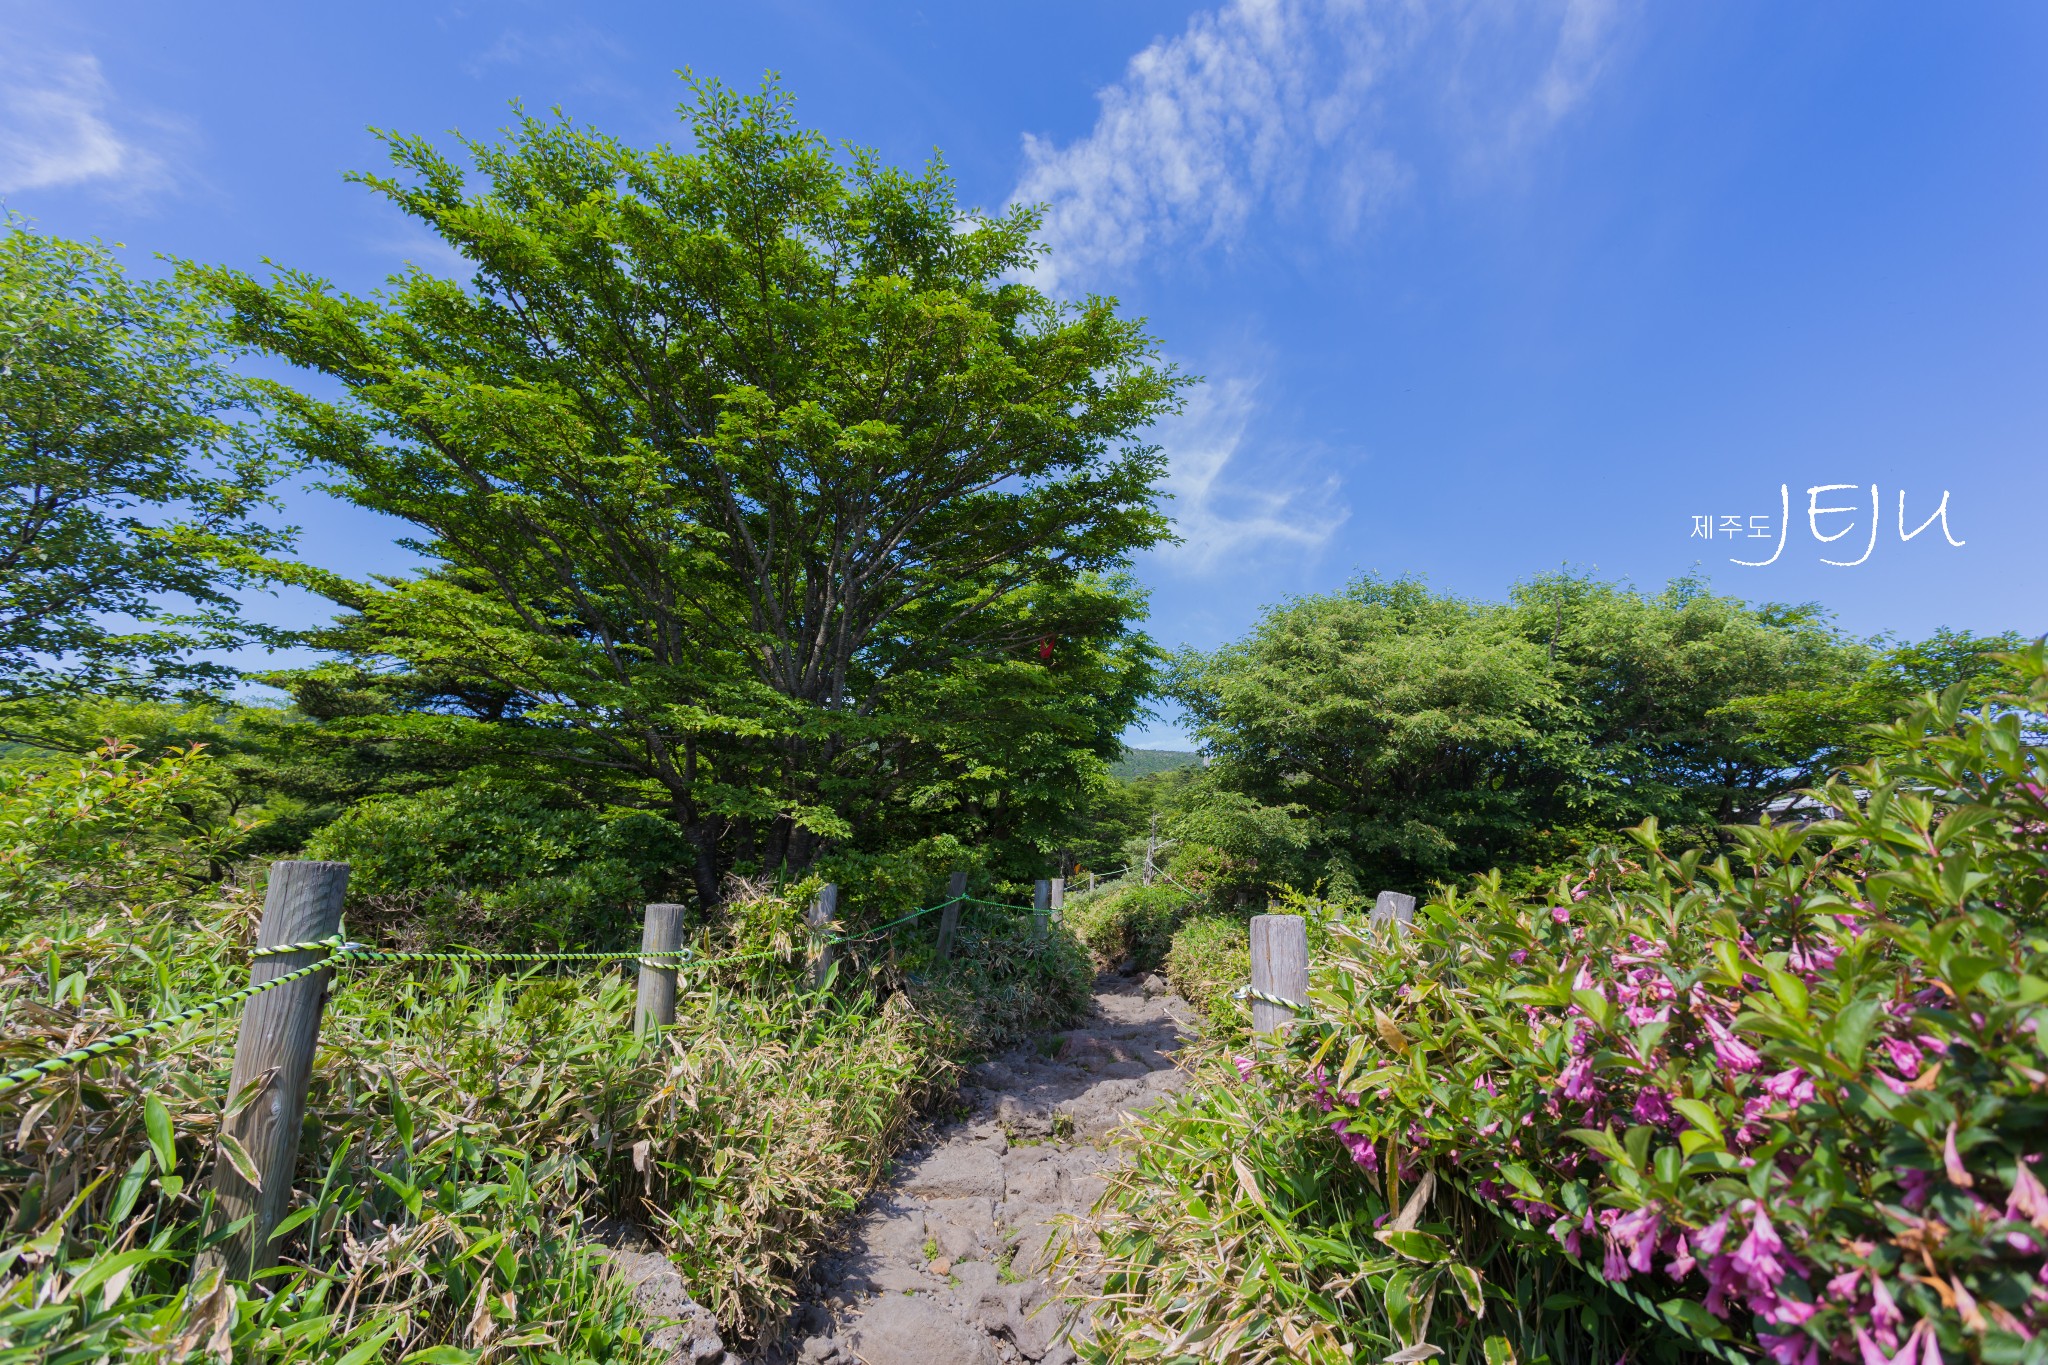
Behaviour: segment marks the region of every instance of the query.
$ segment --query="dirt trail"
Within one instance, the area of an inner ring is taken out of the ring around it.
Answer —
[[[864,1204],[843,1244],[819,1258],[807,1299],[795,1310],[785,1351],[761,1357],[757,1365],[1007,1365],[1019,1361],[1064,1365],[1075,1357],[1066,1337],[1072,1306],[1053,1298],[1044,1273],[1059,1215],[1086,1213],[1116,1162],[1106,1140],[1126,1115],[1179,1088],[1185,1077],[1174,1065],[1173,1052],[1194,1033],[1193,1011],[1155,976],[1138,983],[1107,974],[1098,980],[1090,1015],[1063,1036],[1054,1056],[1028,1044],[970,1070],[961,1094],[969,1115],[932,1131],[927,1142],[899,1157],[895,1177]]]

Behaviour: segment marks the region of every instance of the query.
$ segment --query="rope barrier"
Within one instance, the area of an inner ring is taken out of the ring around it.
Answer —
[[[714,959],[696,959],[693,949],[552,953],[421,952],[386,950],[346,941],[338,934],[329,939],[272,946],[253,950],[251,956],[257,959],[323,950],[326,955],[320,960],[259,985],[247,987],[50,1058],[0,1074],[0,1097],[40,1079],[65,1072],[95,1058],[126,1049],[152,1036],[302,978],[324,968],[349,966],[354,963],[459,963],[641,960],[674,958],[678,967],[712,967],[784,955],[785,949],[768,948]],[[1020,907],[960,895],[854,935],[833,935],[827,942],[837,945],[864,941],[954,904],[974,904],[1013,910]]]
[[[67,1071],[91,1059],[124,1049],[151,1036],[302,978],[333,964],[335,958],[331,956],[320,961],[260,984],[247,987],[73,1050],[8,1072],[0,1078],[0,1095],[6,1095],[38,1079]]]

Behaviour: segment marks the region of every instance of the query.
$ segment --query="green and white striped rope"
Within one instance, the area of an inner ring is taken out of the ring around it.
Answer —
[[[325,948],[336,950],[350,958],[401,961],[598,961],[662,957],[688,958],[693,951],[689,949],[559,953],[491,953],[462,950],[446,953],[404,953],[374,949],[365,944],[345,943],[337,939],[281,945],[253,950],[251,957],[260,958]]]
[[[0,1075],[0,1097],[40,1079],[61,1074],[93,1059],[131,1047],[145,1039],[329,967],[383,963],[465,963],[578,961],[582,962],[675,959],[675,966],[705,968],[787,955],[785,949],[769,948],[712,959],[698,959],[693,949],[552,953],[420,952],[383,950],[348,941],[338,934],[328,939],[255,948],[250,956],[257,959],[318,951],[326,955],[320,960],[259,985],[253,985],[72,1050]],[[835,935],[828,941],[836,945],[864,941],[953,904],[979,904],[1014,910],[1021,908],[961,895],[855,935]]]
[[[1231,993],[1231,998],[1241,1000],[1254,1000],[1286,1008],[1304,1016],[1312,1009],[1307,1002],[1298,1001],[1269,992],[1258,990],[1247,986],[1239,988]]]
[[[0,1098],[38,1080],[61,1074],[99,1057],[127,1049],[153,1036],[330,967],[378,963],[469,962],[624,959],[677,957],[683,966],[710,967],[780,955],[781,949],[766,949],[714,959],[696,959],[689,949],[595,954],[516,954],[391,952],[345,941],[338,935],[331,939],[257,949],[251,956],[266,957],[306,951],[325,951],[324,958],[266,982],[249,986],[111,1036],[0,1075]]]
[[[257,985],[253,985],[72,1050],[8,1072],[0,1078],[0,1096],[4,1096],[37,1080],[62,1073],[95,1058],[128,1048],[152,1036],[305,977],[333,964],[334,958],[330,957]],[[317,944],[312,946],[333,949],[334,945]]]

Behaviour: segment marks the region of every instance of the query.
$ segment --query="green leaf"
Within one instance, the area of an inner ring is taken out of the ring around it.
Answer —
[[[1670,1105],[1699,1129],[1710,1135],[1718,1147],[1726,1141],[1720,1117],[1712,1107],[1698,1100],[1689,1098],[1672,1098]]]
[[[1511,1344],[1506,1338],[1499,1336],[1490,1336],[1484,1340],[1483,1349],[1485,1365],[1518,1365],[1517,1357]]]
[[[1404,1257],[1421,1262],[1434,1264],[1450,1260],[1452,1255],[1450,1247],[1436,1235],[1416,1230],[1383,1229],[1375,1233],[1376,1238]]]
[[[481,1357],[481,1352],[467,1350],[450,1345],[438,1345],[407,1354],[401,1358],[403,1365],[471,1365]]]
[[[261,1174],[253,1158],[234,1135],[224,1130],[218,1134],[218,1143],[221,1151],[235,1171],[256,1191],[260,1193],[262,1189]]]
[[[342,1356],[334,1365],[364,1365],[381,1353],[383,1345],[396,1331],[401,1321],[394,1317],[385,1322],[380,1331]]]
[[[107,1220],[110,1224],[117,1225],[125,1221],[132,1210],[147,1179],[147,1175],[154,1158],[152,1153],[146,1152],[137,1157],[128,1169],[116,1191],[115,1196],[109,1208]]]
[[[162,1174],[169,1175],[175,1173],[176,1163],[175,1137],[172,1124],[167,1108],[155,1094],[145,1096],[143,1108],[144,1126],[150,1148],[155,1157],[157,1168]]]
[[[1479,1273],[1471,1267],[1460,1263],[1453,1263],[1446,1267],[1446,1272],[1468,1307],[1476,1316],[1484,1317],[1484,1301],[1483,1284]]]
[[[1728,1339],[1731,1335],[1729,1328],[1699,1303],[1691,1299],[1675,1298],[1659,1304],[1661,1310],[1695,1338],[1714,1340]]]
[[[1584,1144],[1614,1162],[1625,1165],[1630,1164],[1629,1156],[1610,1131],[1604,1130],[1572,1129],[1566,1135]]]
[[[1804,981],[1797,977],[1781,970],[1767,965],[1763,969],[1766,980],[1771,990],[1794,1017],[1802,1020],[1807,1017],[1809,1004],[1808,989]]]

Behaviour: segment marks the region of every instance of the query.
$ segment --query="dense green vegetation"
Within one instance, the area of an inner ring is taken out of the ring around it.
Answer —
[[[1037,252],[1030,210],[989,217],[960,207],[941,165],[911,176],[799,127],[778,90],[748,100],[706,85],[686,112],[691,151],[637,150],[570,123],[522,119],[503,144],[465,144],[477,185],[421,141],[393,138],[393,175],[363,178],[473,263],[466,281],[409,274],[362,298],[285,270],[266,282],[188,262],[169,281],[131,282],[107,251],[8,226],[0,257],[0,428],[10,485],[0,524],[0,1054],[12,1067],[240,986],[269,859],[296,855],[349,863],[348,932],[386,947],[628,949],[648,900],[686,901],[698,960],[685,974],[675,1029],[635,1039],[630,978],[613,969],[356,966],[330,999],[279,1267],[259,1284],[225,1281],[201,1260],[217,1163],[247,1160],[217,1137],[236,1016],[217,1014],[9,1094],[0,1197],[0,1360],[623,1361],[647,1358],[646,1329],[602,1275],[591,1239],[624,1220],[658,1241],[739,1341],[779,1331],[796,1276],[833,1222],[869,1191],[913,1116],[943,1096],[955,1062],[1067,1024],[1087,1000],[1089,962],[1065,932],[1035,940],[1026,914],[973,906],[942,968],[929,918],[868,938],[861,931],[933,903],[956,868],[982,900],[1014,899],[1075,834],[1155,676],[1128,556],[1163,537],[1158,452],[1135,437],[1187,384],[1111,299],[1059,306],[1016,278]],[[288,557],[292,533],[263,520],[272,481],[291,470],[410,524],[428,570],[355,583]],[[237,593],[263,581],[308,585],[341,608],[331,627],[290,637],[246,622]],[[252,675],[283,700],[230,699],[237,674],[207,652],[264,638],[323,650],[316,666]],[[841,882],[842,957],[827,989],[807,985],[801,912],[824,880]],[[245,350],[312,371],[326,399],[241,375]]]
[[[775,1332],[801,1266],[963,1060],[1071,1022],[1097,969],[1163,974],[1208,1020],[1197,1089],[1151,1119],[1100,1218],[1111,1281],[1101,1359],[1684,1359],[1687,1333],[1756,1342],[1774,1358],[2041,1360],[2039,1142],[2044,664],[2017,636],[1856,640],[1811,606],[1745,603],[1687,579],[1654,593],[1561,572],[1481,603],[1379,578],[1272,607],[1241,642],[1166,659],[1146,636],[1131,556],[1169,536],[1148,429],[1190,383],[1110,298],[1061,305],[1027,284],[1037,217],[966,210],[939,163],[911,175],[798,126],[786,96],[698,86],[685,150],[636,148],[560,119],[521,118],[501,142],[390,138],[391,172],[359,178],[468,263],[464,281],[412,271],[361,297],[285,268],[265,280],[195,262],[141,283],[105,250],[6,225],[0,266],[0,1058],[32,1061],[239,986],[269,861],[294,855],[349,863],[349,933],[389,948],[630,949],[647,901],[686,902],[693,949],[676,1030],[636,1039],[622,972],[353,967],[331,999],[279,1269],[254,1285],[208,1271],[206,1227],[234,1018],[216,1016],[0,1099],[0,1362],[239,1354],[282,1361],[634,1361],[647,1342],[590,1245],[622,1220],[655,1236],[739,1338]],[[289,557],[293,533],[267,520],[275,480],[303,469],[339,496],[406,522],[425,571],[359,583]],[[1246,922],[1272,905],[1308,917],[1319,1014],[1280,1045],[1248,1036]],[[1023,915],[979,904],[941,965],[930,919],[867,935],[935,900],[956,868],[985,902],[1067,875],[1066,927],[1039,941]],[[243,617],[244,589],[302,584],[337,605],[330,625],[287,637]],[[841,884],[842,967],[822,989],[802,973],[803,909],[824,881]],[[1123,749],[1120,738],[1157,696],[1186,708],[1200,754]],[[314,666],[238,676],[218,650],[285,639],[321,652]],[[1397,939],[1363,923],[1382,886],[1423,896],[1420,927]],[[1597,1256],[1606,1282],[1655,1280],[1669,1311],[1652,1323],[1572,1259]],[[313,392],[243,376],[249,354],[297,368]]]
[[[1591,848],[1548,888],[1517,890],[1498,872],[1436,889],[1408,934],[1370,927],[1360,897],[1285,898],[1310,921],[1312,1014],[1279,1045],[1246,1037],[1243,1009],[1226,994],[1248,978],[1243,912],[1211,889],[1113,888],[1078,906],[1070,919],[1103,956],[1158,961],[1212,1018],[1199,1087],[1148,1121],[1096,1222],[1112,1292],[1101,1360],[1153,1359],[1167,1342],[1199,1343],[1199,1359],[1349,1360],[1415,1352],[1456,1360],[1705,1359],[1700,1340],[1730,1339],[1785,1365],[1831,1360],[2041,1360],[2041,1269],[2048,1204],[2032,1166],[2040,1158],[2048,943],[2039,933],[2048,866],[2048,659],[2040,642],[1990,658],[1947,636],[1928,647],[1882,651],[1848,684],[1882,696],[1892,674],[1927,668],[1959,679],[1829,749],[1870,757],[1819,779],[1812,808],[1788,822],[1728,826],[1711,846],[1643,820],[1624,850]],[[1167,867],[1202,867],[1210,852],[1187,845]]]
[[[1945,632],[1922,644],[1902,646],[1847,638],[1812,607],[1753,606],[1684,580],[1657,594],[1560,574],[1523,583],[1505,603],[1470,602],[1434,593],[1418,581],[1363,579],[1341,594],[1300,598],[1269,611],[1247,639],[1217,651],[1179,655],[1170,681],[1212,763],[1170,790],[1168,831],[1214,852],[1202,872],[1259,892],[1289,885],[1345,897],[1390,886],[1420,892],[1436,881],[1499,869],[1534,883],[1613,831],[1655,817],[1675,838],[1705,845],[1868,753],[1868,725],[1892,718],[1918,692],[1959,682],[1981,686],[1994,669],[1990,655],[2020,641]]]

